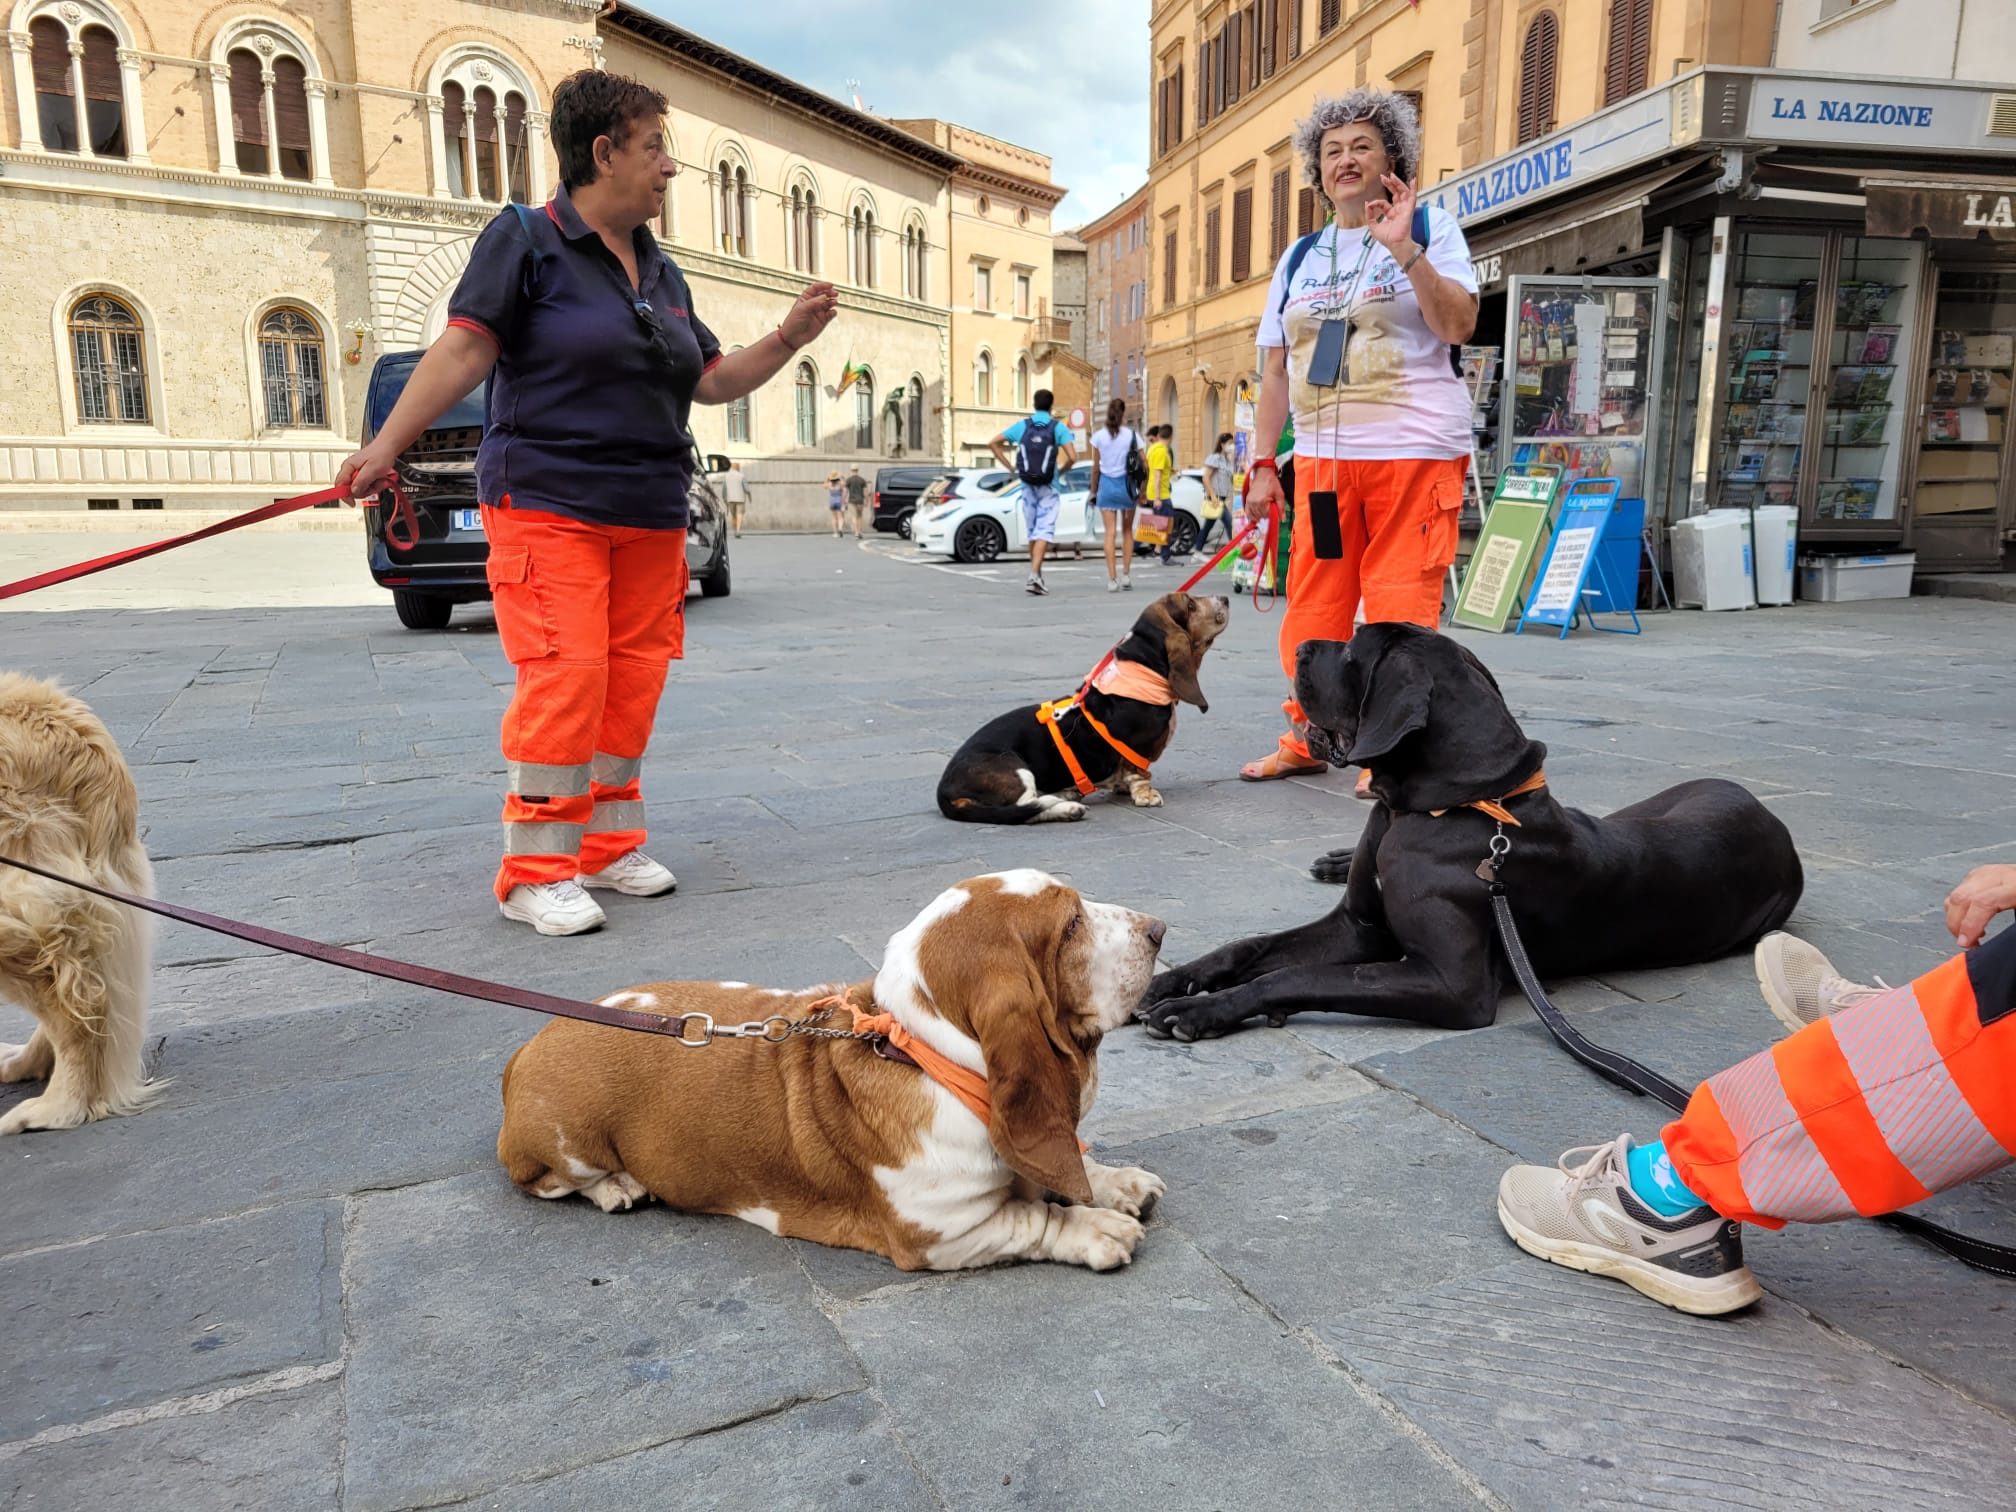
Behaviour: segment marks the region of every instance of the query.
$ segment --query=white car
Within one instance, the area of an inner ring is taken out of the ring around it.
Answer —
[[[1020,498],[1023,485],[1013,478],[985,491],[967,481],[967,475],[986,476],[986,470],[970,469],[936,501],[920,500],[912,536],[919,549],[967,563],[990,562],[1007,552],[1026,553],[1029,546]],[[1057,546],[1104,547],[1104,526],[1090,501],[1091,463],[1081,463],[1060,476],[1055,542]],[[1179,471],[1172,488],[1177,548],[1186,551],[1199,529],[1203,491],[1200,470]]]

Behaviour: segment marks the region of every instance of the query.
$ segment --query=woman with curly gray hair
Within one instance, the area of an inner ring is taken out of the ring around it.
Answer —
[[[1468,247],[1453,218],[1439,207],[1418,207],[1413,180],[1420,164],[1419,124],[1410,102],[1391,92],[1363,89],[1319,100],[1294,137],[1307,177],[1330,201],[1331,221],[1287,250],[1275,272],[1258,333],[1263,373],[1247,502],[1249,517],[1264,518],[1284,496],[1272,458],[1292,412],[1296,509],[1279,654],[1291,688],[1284,710],[1290,726],[1272,754],[1241,769],[1241,778],[1260,782],[1325,769],[1307,750],[1303,714],[1292,693],[1297,649],[1306,640],[1349,640],[1361,598],[1368,621],[1408,621],[1432,628],[1440,619],[1442,578],[1453,558],[1471,438],[1471,402],[1448,350],[1472,337],[1479,303]]]

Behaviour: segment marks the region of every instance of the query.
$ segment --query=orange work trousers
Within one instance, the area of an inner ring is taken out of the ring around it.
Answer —
[[[502,722],[501,747],[508,766],[504,858],[493,885],[500,900],[518,884],[560,881],[598,870],[647,839],[639,774],[670,661],[683,657],[686,531],[602,526],[546,512],[485,506],[482,514],[490,545],[488,570],[501,646],[517,673],[516,691]]]
[[[1306,640],[1350,640],[1361,600],[1367,622],[1409,622],[1433,629],[1440,621],[1444,576],[1455,557],[1467,459],[1329,460],[1297,455],[1294,463],[1296,498],[1285,609],[1279,635],[1279,652],[1291,692],[1283,707],[1292,731],[1281,740],[1282,747],[1306,759],[1303,712],[1292,694],[1297,650]],[[1335,492],[1342,540],[1342,555],[1332,560],[1316,556],[1316,533],[1310,526],[1312,494]]]
[[[1815,1223],[1891,1212],[2016,1161],[2016,925],[1970,952],[1951,959],[1915,981],[1824,1019],[1700,1085],[1681,1119],[1664,1129],[1665,1148],[1682,1181],[1724,1217],[1777,1229],[1789,1221]]]

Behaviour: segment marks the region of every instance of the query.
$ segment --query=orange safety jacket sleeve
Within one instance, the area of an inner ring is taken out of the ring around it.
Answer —
[[[2016,1161],[2016,925],[1910,983],[1818,1022],[1700,1085],[1682,1117],[1663,1131],[1667,1153],[1684,1183],[1725,1217],[1778,1229],[1788,1221],[1814,1223],[1890,1213]]]

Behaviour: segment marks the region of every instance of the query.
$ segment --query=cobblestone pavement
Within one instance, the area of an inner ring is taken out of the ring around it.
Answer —
[[[2016,1481],[2014,1289],[1864,1223],[1749,1239],[1767,1299],[1742,1317],[1707,1323],[1519,1254],[1499,1231],[1490,1199],[1502,1167],[1661,1121],[1553,1050],[1520,1002],[1471,1035],[1316,1018],[1194,1046],[1113,1036],[1087,1134],[1103,1160],[1149,1166],[1170,1188],[1134,1265],[1112,1276],[1047,1265],[927,1278],[725,1220],[526,1201],[494,1165],[500,1061],[537,1026],[513,1011],[402,989],[166,926],[150,1042],[173,1089],[148,1115],[0,1142],[0,1508],[1134,1508],[1997,1505]],[[796,984],[869,974],[888,936],[949,881],[1026,864],[1169,920],[1168,957],[1313,916],[1335,901],[1303,868],[1363,824],[1344,775],[1250,787],[1232,774],[1272,742],[1279,692],[1270,621],[1242,602],[1157,777],[1166,809],[1101,806],[1085,823],[1010,831],[945,823],[930,790],[949,750],[1000,708],[1067,691],[1146,599],[1107,597],[1096,565],[1059,563],[1048,600],[1023,596],[1019,562],[980,571],[921,564],[908,547],[755,537],[737,544],[736,596],[689,605],[691,655],[668,688],[646,774],[656,854],[682,878],[676,898],[614,901],[604,934],[549,942],[498,918],[488,895],[502,767],[494,736],[510,677],[483,609],[438,635],[402,632],[388,606],[0,614],[0,664],[61,676],[93,702],[129,752],[165,896],[349,945],[580,996],[666,975]],[[1643,637],[1467,638],[1498,674],[1565,800],[1601,812],[1694,775],[1742,779],[1788,821],[1806,857],[1809,890],[1793,925],[1855,975],[1905,980],[1945,955],[1939,901],[1967,866],[2016,853],[2016,616],[1999,604],[1926,600],[1649,619]],[[1746,959],[1558,985],[1593,1034],[1680,1077],[1701,1077],[1773,1037]],[[1960,1226],[2016,1240],[2016,1185],[2006,1175],[1932,1204]],[[219,543],[201,575],[254,581],[282,537],[243,557]]]

